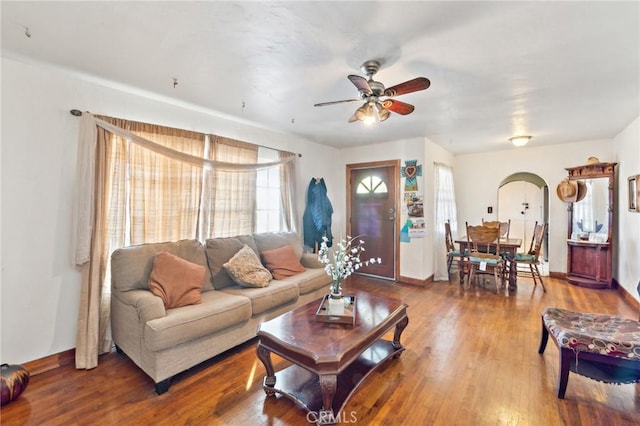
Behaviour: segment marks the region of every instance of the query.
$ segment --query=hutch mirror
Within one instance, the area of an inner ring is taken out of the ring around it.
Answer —
[[[580,180],[584,182],[586,189],[586,194],[581,201],[569,203],[568,208],[567,271],[567,281],[573,284],[591,288],[611,288],[612,284],[613,234],[614,191],[615,185],[615,167],[617,163],[593,163],[582,166],[567,168],[569,180]]]

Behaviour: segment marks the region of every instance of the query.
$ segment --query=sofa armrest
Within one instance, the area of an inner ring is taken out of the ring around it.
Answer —
[[[303,253],[300,260],[301,264],[306,268],[313,268],[311,269],[323,268],[326,266],[318,260],[318,255],[315,253]]]
[[[147,290],[131,290],[129,291],[113,293],[111,297],[115,297],[124,304],[135,308],[139,317],[143,324],[150,320],[160,318],[166,316],[166,311],[162,299],[151,292]]]

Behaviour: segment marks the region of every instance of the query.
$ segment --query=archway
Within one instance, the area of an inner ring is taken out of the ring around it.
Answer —
[[[519,172],[506,177],[500,184],[498,191],[498,219],[502,221],[511,219],[510,237],[523,239],[522,251],[527,251],[531,243],[532,232],[536,221],[548,223],[549,219],[549,188],[546,182],[538,175],[526,172]],[[546,262],[548,258],[548,236],[544,239],[543,248],[540,258]]]

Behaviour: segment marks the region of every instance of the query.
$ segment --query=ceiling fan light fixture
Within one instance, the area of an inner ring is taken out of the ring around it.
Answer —
[[[378,119],[380,122],[384,121],[388,118],[390,114],[389,110],[385,108],[378,102],[376,105]]]
[[[367,110],[366,108],[368,104],[366,103],[365,103],[355,111],[354,116],[360,121],[365,121],[365,120],[367,116]]]
[[[366,124],[370,125],[376,122],[376,115],[372,102],[368,102],[363,108],[365,109],[365,115],[363,120]]]
[[[509,140],[514,146],[518,147],[522,147],[526,145],[532,137],[533,136],[524,135],[520,135],[522,136],[516,136],[509,138]]]

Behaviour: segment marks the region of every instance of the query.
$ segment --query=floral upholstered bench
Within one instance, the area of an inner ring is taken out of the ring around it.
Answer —
[[[560,359],[558,389],[558,398],[564,398],[570,371],[598,381],[618,384],[640,382],[640,322],[613,315],[576,312],[558,308],[546,308],[542,314],[542,334],[539,349],[541,355],[544,351],[550,333],[560,351]]]

